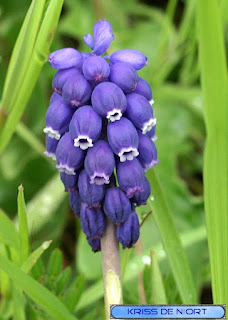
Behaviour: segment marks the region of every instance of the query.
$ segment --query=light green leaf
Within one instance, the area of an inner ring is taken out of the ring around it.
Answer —
[[[84,290],[85,284],[85,276],[81,274],[74,280],[70,287],[67,291],[64,297],[64,303],[68,309],[69,311],[73,312],[78,303],[81,296]]]
[[[12,289],[13,295],[13,310],[14,308],[13,316],[13,320],[26,320],[25,309],[25,300],[21,289],[20,289],[14,284]]]
[[[0,209],[0,242],[4,244],[8,245],[14,248],[19,253],[20,245],[19,235],[13,223],[4,212]]]
[[[165,291],[163,283],[162,277],[157,259],[155,251],[151,251],[151,285],[152,289],[150,303],[153,304],[167,304],[167,300]]]
[[[48,272],[47,276],[48,280],[48,286],[51,287],[52,287],[54,282],[56,281],[57,277],[60,273],[62,269],[63,262],[63,258],[62,253],[59,249],[55,249],[51,254],[48,265]]]

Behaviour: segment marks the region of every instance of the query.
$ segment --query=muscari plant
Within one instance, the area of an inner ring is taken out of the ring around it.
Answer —
[[[94,38],[90,33],[83,38],[86,45],[91,48],[92,52],[80,52],[73,48],[66,48],[55,51],[48,56],[51,67],[58,70],[54,76],[52,84],[54,92],[51,97],[49,106],[46,115],[46,126],[44,130],[46,134],[46,155],[57,161],[56,167],[60,172],[61,179],[65,187],[65,191],[70,193],[70,204],[75,214],[81,221],[81,227],[87,238],[88,242],[94,252],[102,250],[100,240],[105,230],[107,218],[111,220],[116,226],[116,235],[123,248],[130,248],[139,240],[140,226],[135,207],[145,205],[151,192],[150,184],[144,173],[159,163],[155,142],[156,138],[155,134],[156,118],[154,118],[152,106],[153,102],[151,88],[147,81],[139,77],[137,71],[143,68],[147,63],[147,57],[139,51],[128,49],[116,51],[110,56],[104,55],[114,38],[110,23],[105,19],[97,22],[93,29]]]

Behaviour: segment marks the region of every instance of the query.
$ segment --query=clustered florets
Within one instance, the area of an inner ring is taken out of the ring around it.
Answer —
[[[44,130],[46,134],[46,155],[57,161],[57,168],[60,172],[61,179],[65,187],[65,191],[70,192],[70,204],[77,217],[80,217],[82,230],[86,234],[88,242],[95,253],[100,250],[100,239],[104,232],[107,217],[116,224],[117,240],[125,247],[131,248],[137,241],[139,236],[139,220],[134,207],[145,204],[151,191],[149,182],[144,173],[158,163],[156,146],[154,145],[156,120],[153,116],[152,101],[152,92],[148,82],[139,77],[137,72],[147,64],[147,58],[140,51],[127,49],[115,52],[110,56],[101,56],[107,49],[114,38],[111,25],[105,20],[99,20],[93,28],[94,38],[90,33],[84,37],[84,42],[91,48],[93,52],[80,52],[72,48],[66,48],[50,53],[49,62],[54,69],[59,69],[54,76],[52,84],[54,90],[46,116],[46,126]]]

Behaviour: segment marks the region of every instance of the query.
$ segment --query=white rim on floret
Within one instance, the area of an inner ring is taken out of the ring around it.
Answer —
[[[69,175],[76,175],[75,171],[73,170],[76,170],[72,167],[69,167],[69,166],[62,164],[58,164],[60,165],[56,165],[56,167],[59,171],[60,172],[64,172]]]
[[[104,173],[95,172],[91,177],[90,175],[90,182],[91,184],[95,184],[99,185],[108,184],[110,183],[109,178],[109,176],[108,176]]]
[[[156,124],[156,118],[152,118],[150,119],[146,122],[144,123],[142,129],[141,129],[143,134],[145,134],[153,128]]]
[[[156,135],[151,138],[151,139],[153,142],[157,140],[158,138]]]
[[[43,132],[47,134],[50,138],[55,138],[53,139],[59,140],[61,136],[59,132],[58,131],[53,129],[54,128],[49,127],[45,127],[43,130]]]
[[[152,98],[149,102],[151,106],[154,104],[154,100]]]
[[[75,147],[79,147],[83,150],[85,150],[93,146],[92,139],[90,138],[86,135],[79,135],[78,137],[74,139],[74,145]],[[86,142],[79,141],[82,139],[82,140],[86,140]]]
[[[122,114],[121,110],[114,108],[113,110],[109,111],[108,112],[106,117],[108,120],[109,118],[111,122],[113,122],[117,120],[120,120],[121,116],[122,118]]]
[[[127,160],[132,160],[139,155],[139,153],[137,149],[138,148],[130,147],[128,148],[123,148],[122,147],[121,152],[118,153],[119,158],[120,156],[120,161],[123,162],[125,162]]]
[[[156,159],[157,160],[152,160],[150,163],[145,165],[144,168],[144,172],[146,172],[150,169],[154,167],[156,164],[160,163],[160,160]]]
[[[47,157],[51,158],[55,161],[56,161],[56,157],[55,153],[50,152],[46,151],[44,153]]]

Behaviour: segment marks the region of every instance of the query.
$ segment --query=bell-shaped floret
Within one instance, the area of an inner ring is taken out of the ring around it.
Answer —
[[[138,156],[138,145],[139,141],[137,131],[131,121],[126,118],[122,117],[119,121],[111,122],[108,123],[107,133],[108,139],[108,141],[114,153],[120,157],[120,161],[122,162],[128,160],[132,160],[133,158]]]
[[[143,96],[149,101],[153,100],[152,99],[152,91],[150,86],[148,82],[142,78],[139,78],[139,80],[135,89],[134,92],[135,93],[139,94]]]
[[[67,80],[74,76],[81,75],[81,73],[79,69],[75,67],[71,67],[73,68],[64,69],[57,71],[53,79],[52,83],[52,87],[54,91],[61,95],[62,93],[62,89]]]
[[[109,48],[110,44],[114,39],[114,36],[112,32],[112,27],[110,23],[107,20],[103,19],[101,20],[100,20],[95,24],[93,28],[94,40],[93,53],[97,55],[101,55]]]
[[[132,161],[118,162],[117,165],[117,177],[120,188],[126,193],[128,198],[132,198],[133,196],[138,194],[139,192],[143,191],[144,173],[144,171],[138,159],[134,158]]]
[[[157,140],[157,136],[155,135],[156,131],[156,124],[153,128],[152,126],[152,129],[146,133],[151,139],[152,141],[156,141]]]
[[[50,101],[50,105],[54,102],[59,99],[61,99],[61,95],[56,92],[52,92],[54,93],[51,95]]]
[[[104,185],[100,185],[92,184],[90,183],[90,179],[85,170],[81,170],[78,181],[78,187],[80,195],[82,202],[86,203],[89,208],[97,208],[100,206],[100,202],[102,201],[104,197],[105,191]]]
[[[46,136],[46,151],[44,153],[46,156],[52,158],[54,160],[56,160],[56,156],[55,154],[57,146],[59,141],[53,138],[50,138],[47,134]]]
[[[80,196],[78,192],[70,192],[69,203],[70,201],[70,206],[73,211],[74,212],[76,217],[80,218],[81,202]]]
[[[145,172],[156,165],[156,164],[160,162],[157,158],[157,150],[155,144],[148,135],[145,135],[138,131],[139,139],[139,146],[138,148],[139,152],[139,156],[138,158],[140,162],[143,167]]]
[[[117,238],[118,240],[122,245],[124,249],[133,247],[136,243],[139,237],[140,232],[140,228],[139,221],[137,214],[133,211],[134,212],[131,212],[127,220],[122,224],[118,226],[117,227]]]
[[[102,121],[101,117],[97,114],[91,106],[84,106],[80,108],[74,113],[74,114],[70,123],[69,129],[71,136],[74,141],[74,146],[79,147],[83,150],[85,150],[93,146],[93,144],[99,137],[101,133],[102,125]]]
[[[115,166],[115,162],[114,155],[109,145],[106,141],[101,140],[97,140],[99,141],[95,142],[94,146],[88,150],[85,160],[85,169],[90,178],[90,182],[93,184],[94,183],[99,185],[108,184],[109,184],[110,180],[109,179],[111,175],[113,172]]]
[[[49,62],[52,68],[57,69],[65,69],[73,67],[76,67],[80,65],[82,61],[82,56],[80,52],[73,48],[65,48],[52,52],[49,56]]]
[[[56,166],[59,171],[71,175],[76,175],[76,170],[78,170],[83,164],[84,159],[85,155],[85,151],[84,151],[79,148],[75,147],[72,140],[69,132],[68,132],[63,135],[58,144],[56,151],[56,157],[58,165]]]
[[[114,188],[107,189],[106,193],[105,194],[104,207],[104,211],[110,220],[111,220],[117,225],[124,222],[128,217],[131,211],[131,204],[125,193],[119,188],[118,187],[114,187]]]
[[[133,202],[136,203],[137,206],[145,205],[147,204],[147,200],[149,197],[151,193],[151,189],[150,184],[147,178],[145,176],[143,186],[144,191],[141,192],[133,197]]]
[[[62,89],[62,96],[65,103],[69,105],[74,107],[78,107],[86,103],[90,98],[92,90],[91,86],[87,80],[81,75],[79,73],[79,75],[72,77],[68,80],[65,83]]]
[[[88,204],[82,203],[80,213],[81,222],[81,226],[83,231],[86,235],[88,240],[100,239],[103,235],[106,223],[105,219],[104,214],[101,209],[89,209],[87,205]]]
[[[127,95],[127,104],[126,117],[131,120],[134,125],[139,129],[141,129],[142,133],[144,134],[152,129],[152,127],[156,125],[156,120],[153,116],[153,110],[150,104],[146,98],[140,95],[135,93],[132,93]]]
[[[125,93],[129,93],[133,91],[136,87],[138,82],[139,77],[134,67],[127,63],[121,62],[112,65],[110,69],[110,73],[109,80],[119,86]]]
[[[105,59],[99,56],[91,56],[84,61],[83,66],[82,68],[84,77],[89,81],[90,81],[94,84],[97,84],[105,80],[109,77],[110,72],[110,68],[108,63],[107,63]]]
[[[46,115],[46,126],[43,131],[51,138],[53,138],[57,140],[59,140],[62,135],[69,129],[69,124],[71,120],[74,110],[70,107],[64,103],[64,101],[60,98],[55,101],[51,104],[47,110]]]
[[[119,120],[126,109],[127,103],[126,98],[123,92],[116,84],[108,82],[104,82],[99,84],[98,84],[93,91],[92,96],[92,105],[95,111],[101,115],[101,116],[111,120],[112,121]]]
[[[64,173],[66,172],[61,172],[60,175],[61,180],[64,185],[65,189],[65,192],[73,192],[78,191],[78,184],[77,186],[78,181],[78,177],[79,175],[77,171],[75,175],[69,174]]]
[[[144,54],[139,51],[130,49],[123,49],[125,50],[120,50],[113,53],[110,58],[110,62],[114,64],[118,62],[123,62],[128,63],[133,66],[136,70],[142,69],[147,63],[147,58]]]

